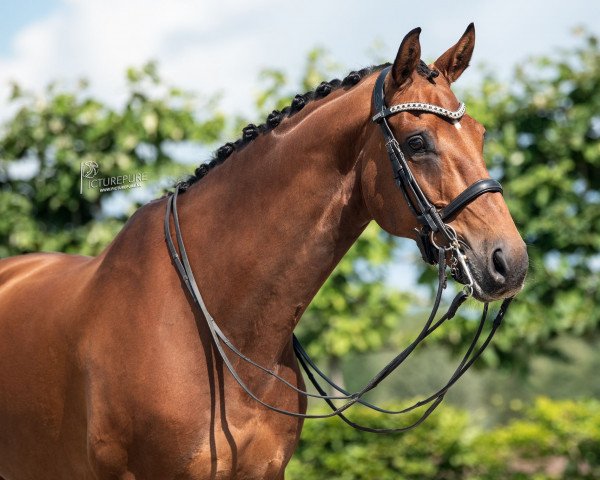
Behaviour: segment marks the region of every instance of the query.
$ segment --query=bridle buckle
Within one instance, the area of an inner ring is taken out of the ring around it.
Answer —
[[[449,245],[443,247],[438,245],[435,240],[435,231],[429,231],[429,241],[436,250],[442,249],[446,252],[451,252],[451,259],[448,266],[452,275],[456,278],[461,271],[467,278],[467,283],[463,286],[463,291],[468,297],[472,296],[474,289],[474,280],[467,263],[469,262],[462,250],[455,229],[451,226],[444,223],[446,231],[445,234],[450,236]]]

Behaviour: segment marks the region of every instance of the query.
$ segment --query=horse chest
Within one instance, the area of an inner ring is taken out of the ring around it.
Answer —
[[[278,425],[263,425],[248,425],[248,428],[238,431],[231,430],[218,432],[209,442],[203,444],[190,463],[186,468],[185,478],[193,479],[216,478],[228,479],[232,478],[257,479],[276,479],[283,478],[283,471],[290,458],[296,443],[294,437],[288,438],[282,437]]]
[[[241,391],[236,395],[234,386],[225,390],[228,396],[218,398],[215,406],[209,407],[210,413],[198,427],[202,440],[193,453],[192,458],[186,470],[190,479],[213,478],[275,479],[283,478],[284,469],[295,450],[302,426],[302,420],[283,416],[252,403]],[[265,390],[265,396],[275,398],[287,408],[299,408],[297,397],[278,387],[273,387]]]
[[[211,478],[224,479],[237,478],[262,480],[283,478],[284,469],[293,453],[301,430],[301,422],[295,419],[281,418],[276,414],[251,407],[236,411],[233,399],[229,398],[226,402],[217,401],[216,405],[202,406],[193,414],[182,416],[174,412],[167,413],[161,418],[149,412],[147,416],[153,422],[151,429],[139,435],[147,439],[144,445],[136,444],[135,453],[131,452],[127,455],[128,467],[140,473],[135,477],[152,479],[177,478],[196,480]],[[144,467],[138,470],[135,465],[152,465],[147,471]],[[145,417],[145,412],[138,412],[138,416]]]
[[[114,376],[99,372],[91,381],[91,414],[87,437],[93,439],[92,450],[97,446],[97,452],[92,455],[97,466],[96,471],[111,471],[125,469],[135,473],[135,478],[163,480],[169,478],[199,479],[212,478],[277,479],[282,477],[284,469],[292,455],[300,434],[302,422],[295,418],[286,417],[261,407],[246,396],[226,371],[217,365],[214,369],[208,368],[205,355],[181,355],[161,354],[159,350],[154,350],[150,364],[145,364],[141,357],[136,361],[129,360],[127,380],[116,381]],[[254,379],[266,399],[287,409],[302,410],[305,406],[294,393],[260,377],[261,383]],[[284,373],[292,382],[299,374],[295,367],[283,367]],[[121,359],[117,363],[122,366],[127,360]]]

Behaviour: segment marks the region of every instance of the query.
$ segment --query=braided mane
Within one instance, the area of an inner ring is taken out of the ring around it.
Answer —
[[[192,185],[202,179],[212,169],[223,162],[235,151],[243,148],[261,134],[268,132],[278,126],[284,118],[292,116],[301,110],[310,101],[325,97],[335,90],[342,88],[350,88],[369,75],[390,65],[389,62],[381,65],[368,67],[355,71],[350,72],[343,80],[335,79],[328,82],[322,82],[314,91],[310,91],[303,94],[297,94],[292,101],[291,105],[287,106],[280,111],[275,110],[268,115],[265,123],[257,125],[251,123],[242,129],[242,136],[234,142],[226,143],[215,151],[212,158],[195,169],[194,174],[176,184],[180,191],[184,192]],[[437,76],[438,72],[430,68],[421,60],[416,70],[419,74],[431,80]]]

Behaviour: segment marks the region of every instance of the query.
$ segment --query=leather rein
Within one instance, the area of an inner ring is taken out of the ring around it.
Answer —
[[[467,204],[486,192],[502,192],[501,184],[491,179],[479,180],[470,186],[441,210],[436,209],[423,193],[411,172],[403,153],[387,122],[389,116],[405,111],[421,111],[433,113],[454,121],[459,120],[465,112],[464,103],[454,112],[435,105],[423,103],[407,103],[386,107],[384,99],[384,82],[390,66],[381,71],[375,85],[373,96],[375,115],[372,120],[381,127],[397,185],[403,193],[406,202],[422,227],[418,231],[418,242],[424,261],[438,265],[438,286],[432,311],[417,337],[357,392],[349,392],[328,378],[317,366],[293,334],[293,346],[298,361],[318,393],[312,393],[298,388],[272,370],[262,366],[246,356],[227,338],[209,312],[200,292],[189,262],[180,227],[177,209],[178,188],[168,197],[164,225],[165,237],[170,256],[189,294],[203,314],[215,347],[228,370],[239,385],[252,399],[270,410],[289,416],[304,418],[328,418],[336,415],[351,426],[359,430],[375,433],[388,433],[401,432],[414,428],[424,421],[443,400],[446,393],[468,369],[488,346],[506,313],[512,297],[504,300],[493,321],[491,329],[483,342],[477,346],[488,314],[488,303],[484,304],[483,311],[474,337],[461,361],[446,384],[428,397],[400,410],[385,409],[366,401],[363,397],[399,367],[419,344],[442,324],[453,317],[460,306],[472,295],[474,282],[455,230],[445,222],[451,221]],[[281,409],[258,398],[239,376],[227,354],[227,350],[242,360],[272,377],[300,395],[324,400],[333,411],[326,414],[307,414]],[[357,403],[384,414],[399,415],[427,405],[426,409],[417,420],[406,426],[398,428],[373,428],[357,424],[348,418],[343,412]],[[456,294],[448,309],[439,319],[435,321],[447,281],[446,266],[455,278],[462,272],[468,281],[462,290]],[[323,381],[338,393],[329,396],[319,382]],[[434,238],[435,233],[440,235],[447,245],[439,247]],[[174,225],[176,246],[172,238],[171,217]],[[450,265],[445,261],[449,255]],[[339,406],[334,401],[342,402]]]

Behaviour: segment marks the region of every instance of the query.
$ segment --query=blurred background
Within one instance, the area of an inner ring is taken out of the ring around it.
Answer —
[[[420,25],[423,60],[431,62],[457,41],[469,22],[475,21],[477,40],[472,66],[454,87],[457,95],[487,130],[486,157],[491,174],[503,184],[507,203],[528,246],[531,266],[526,288],[518,297],[489,350],[450,392],[438,412],[411,434],[382,436],[355,432],[337,419],[308,421],[286,479],[335,479],[600,479],[600,290],[600,3],[583,1],[423,2],[316,2],[151,0],[4,0],[0,6],[0,257],[36,251],[58,251],[94,255],[105,248],[137,206],[157,196],[204,161],[223,143],[238,138],[243,125],[263,122],[267,113],[288,104],[293,96],[361,67],[393,60],[402,37],[411,29]],[[415,244],[390,237],[371,224],[318,294],[297,330],[312,355],[345,386],[356,390],[415,336],[431,304],[434,271],[422,264]],[[450,376],[473,335],[479,306],[473,302],[376,391],[372,399],[390,406],[402,406],[441,387]],[[96,161],[105,177],[143,171],[148,178],[143,187],[126,192],[80,191],[81,162]],[[388,419],[359,410],[351,417],[373,426],[402,425],[402,419]]]

